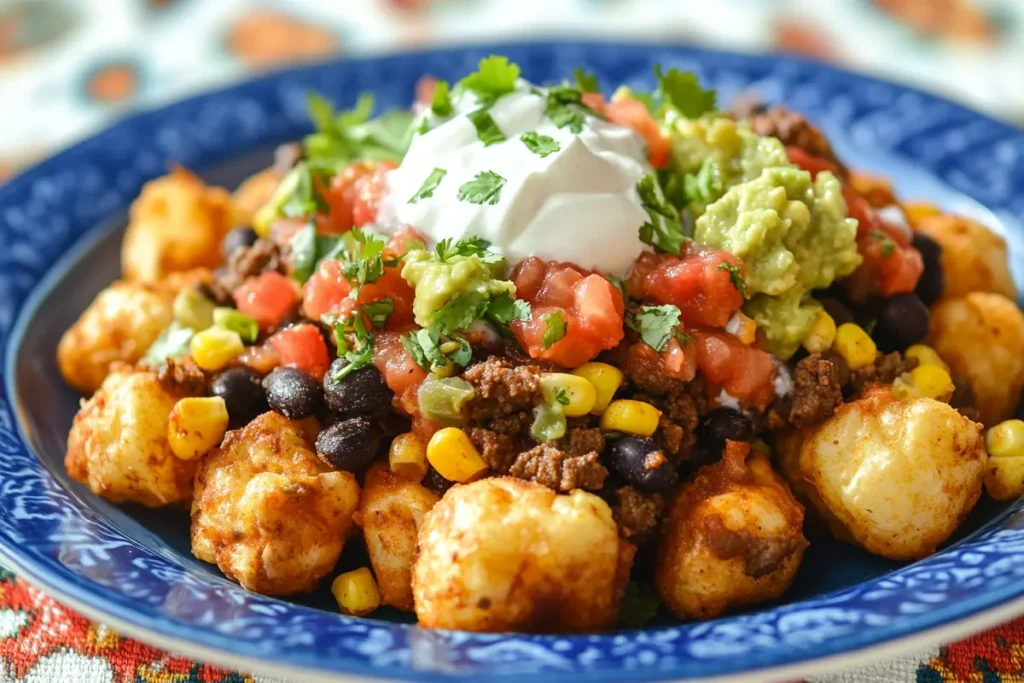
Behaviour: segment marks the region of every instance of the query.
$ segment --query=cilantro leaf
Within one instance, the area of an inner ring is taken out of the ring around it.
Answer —
[[[547,102],[545,114],[558,128],[568,127],[572,133],[578,134],[582,131],[585,121],[585,117],[580,108],[581,100],[581,95],[579,91],[567,86],[556,86],[549,89],[547,96]]]
[[[484,295],[475,291],[468,291],[453,298],[432,314],[431,327],[444,334],[450,334],[456,331],[468,328],[474,321],[482,316],[487,309],[488,301]]]
[[[880,244],[881,254],[883,258],[887,258],[891,257],[895,249],[895,245],[892,239],[885,233],[874,229],[870,234],[873,239]]]
[[[402,336],[400,341],[405,349],[409,352],[420,367],[427,371],[437,370],[447,367],[450,363],[460,367],[466,367],[472,359],[472,349],[467,340],[457,335],[453,336],[449,341],[441,342],[442,337],[436,329],[432,327],[414,331]]]
[[[441,182],[447,173],[446,169],[434,168],[432,172],[430,173],[416,193],[408,200],[408,204],[416,204],[420,199],[424,199],[432,197],[434,191]]]
[[[661,306],[641,306],[635,314],[627,318],[627,325],[641,336],[642,341],[655,350],[659,352],[663,351],[680,324],[680,309],[673,305],[663,305]]]
[[[532,152],[543,158],[553,153],[560,151],[560,147],[559,143],[549,136],[539,134],[533,130],[522,134],[520,138],[526,147]]]
[[[564,388],[560,387],[555,387],[554,392],[554,396],[555,400],[558,404],[565,405],[570,405],[570,400]]]
[[[457,197],[460,201],[464,201],[474,204],[481,204],[496,205],[500,200],[501,190],[507,179],[491,171],[484,171],[477,174],[474,179],[463,184],[458,190]]]
[[[676,209],[662,197],[657,181],[654,176],[649,174],[643,177],[637,184],[636,188],[649,219],[639,230],[639,236],[642,241],[665,252],[678,255],[683,242],[688,240]]]
[[[747,287],[741,273],[742,269],[742,265],[734,265],[724,261],[718,265],[718,270],[728,271],[731,282],[736,289],[745,299],[749,297],[747,291]]]
[[[370,321],[374,328],[379,329],[383,329],[386,324],[388,317],[394,312],[394,303],[392,297],[385,297],[374,302],[368,303],[361,306],[361,311]]]
[[[474,126],[477,132],[478,139],[483,142],[485,147],[507,140],[505,135],[491,116],[486,109],[479,109],[467,115],[467,117]]]
[[[409,145],[409,131],[414,117],[410,111],[391,110],[374,119],[370,119],[374,106],[374,97],[368,93],[361,93],[353,109],[336,114],[331,104],[322,96],[312,93],[308,97],[308,106],[311,118],[317,130],[303,140],[308,159],[321,168],[327,168],[336,172],[355,159],[400,161]]]
[[[693,72],[683,72],[674,67],[664,74],[659,63],[655,67],[655,73],[658,83],[657,94],[667,103],[687,118],[693,119],[714,110],[716,105],[716,93],[712,90],[704,90],[700,85],[699,80]]]
[[[709,204],[721,196],[724,190],[722,180],[721,171],[716,160],[709,155],[704,160],[697,174],[688,174],[683,177],[683,185],[684,199],[687,204],[694,203]]]
[[[329,175],[324,169],[316,169],[308,162],[303,161],[296,165],[282,181],[282,185],[290,185],[291,189],[281,207],[281,214],[290,218],[303,217],[327,210],[327,203],[318,191],[319,182],[326,184],[326,180]]]
[[[440,261],[446,262],[455,256],[477,256],[485,263],[494,263],[501,260],[501,256],[489,251],[490,242],[480,237],[472,237],[454,242],[452,238],[447,238],[439,242],[435,247],[435,253]]]
[[[501,326],[506,326],[515,319],[524,322],[529,321],[532,313],[530,304],[523,300],[515,299],[506,291],[490,299],[486,312],[486,317],[493,322]]]
[[[294,234],[289,242],[292,276],[302,284],[313,274],[316,266],[317,248],[315,223],[311,221]]]
[[[431,364],[427,357],[422,345],[420,343],[416,332],[410,332],[400,338],[402,345],[410,354],[419,367],[425,370],[430,371]]]
[[[520,69],[515,63],[510,63],[507,57],[492,55],[481,60],[478,65],[478,70],[462,79],[459,84],[463,88],[473,91],[485,105],[492,103],[505,94],[512,92],[520,75]]]
[[[640,629],[657,616],[661,600],[651,585],[632,581],[627,584],[625,592],[621,602],[618,622],[618,626],[623,629]]]
[[[542,336],[542,348],[546,350],[559,341],[565,336],[567,327],[561,309],[557,311],[544,315],[543,320],[546,326],[545,330]]]
[[[451,115],[453,111],[453,106],[450,97],[450,90],[448,82],[444,80],[440,80],[436,83],[431,105],[431,109],[434,114],[441,117],[446,117]]]
[[[574,69],[574,74],[577,86],[580,91],[586,93],[598,93],[600,91],[596,75],[592,72],[588,73],[581,67]]]
[[[373,351],[374,335],[367,329],[362,315],[355,315],[349,319],[337,322],[334,329],[334,337],[337,345],[339,357],[346,359],[347,364],[331,375],[332,381],[339,382],[352,373],[371,364],[373,359]],[[350,344],[348,340],[349,335],[354,338],[355,344]]]

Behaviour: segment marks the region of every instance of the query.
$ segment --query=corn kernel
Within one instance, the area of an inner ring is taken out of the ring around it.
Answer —
[[[984,478],[985,487],[989,495],[996,500],[1009,500],[1024,495],[1024,457],[990,457],[987,462]]]
[[[331,590],[338,604],[340,611],[344,614],[354,616],[363,616],[374,611],[380,606],[381,598],[375,579],[367,567],[361,567],[355,570],[343,573],[336,577],[332,583]]]
[[[915,229],[926,219],[935,216],[940,215],[941,211],[938,206],[927,202],[903,202],[902,207],[905,215],[910,226]]]
[[[205,454],[221,443],[228,425],[229,417],[224,399],[218,396],[213,397],[190,397],[179,400],[174,406],[170,414],[167,435],[170,447],[175,456],[183,460],[190,460]]]
[[[244,350],[244,345],[240,336],[235,332],[218,327],[211,327],[196,334],[192,339],[190,345],[190,353],[193,359],[202,370],[209,371],[215,371],[224,367]]]
[[[551,404],[558,403],[566,417],[578,417],[589,414],[597,402],[597,393],[593,384],[585,378],[566,373],[543,373],[540,378],[541,388],[546,401]]]
[[[932,365],[940,367],[949,373],[949,367],[932,347],[922,344],[914,344],[906,349],[903,355],[907,358],[914,358],[918,360],[919,366],[928,365]]]
[[[874,363],[877,352],[876,345],[864,329],[853,323],[845,323],[838,328],[835,335],[834,348],[846,362],[850,369],[856,369]]]
[[[921,397],[930,398],[947,402],[954,392],[955,388],[949,373],[939,366],[931,365],[922,365],[907,373],[904,373],[894,381],[892,387],[893,395],[900,400],[906,400]]]
[[[756,339],[757,326],[754,320],[740,312],[736,312],[729,320],[726,326],[725,331],[735,336],[744,344],[753,344]]]
[[[572,374],[587,380],[595,387],[595,402],[591,414],[600,415],[605,411],[623,382],[624,375],[621,370],[609,364],[596,362],[589,362],[574,370]]]
[[[611,403],[602,416],[600,426],[604,432],[621,432],[645,437],[650,436],[656,431],[661,413],[653,406],[644,402],[632,400],[616,400]]]
[[[488,467],[465,432],[458,428],[449,427],[440,430],[433,435],[427,446],[426,453],[429,463],[446,479],[462,483],[470,481],[485,471]]]
[[[411,432],[397,435],[393,440],[389,450],[389,463],[391,472],[413,481],[422,481],[428,470],[426,448],[421,439]]]
[[[1024,457],[1024,421],[1017,419],[1011,419],[1000,423],[989,429],[986,435],[986,446],[990,457],[998,458],[1007,457]]]
[[[815,319],[809,331],[802,344],[807,351],[811,353],[823,353],[831,348],[835,340],[837,331],[835,322],[829,313],[822,309],[817,312]]]

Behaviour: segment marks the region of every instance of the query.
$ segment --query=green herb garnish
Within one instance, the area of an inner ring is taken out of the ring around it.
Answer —
[[[635,314],[627,317],[626,324],[641,336],[642,341],[658,352],[663,351],[671,339],[675,337],[679,340],[681,345],[694,341],[689,336],[679,330],[680,318],[681,313],[678,307],[670,305],[660,306],[641,306]]]
[[[582,111],[581,95],[580,91],[568,86],[554,86],[547,92],[547,102],[545,114],[558,128],[568,127],[572,133],[578,134],[582,131],[585,121],[585,117]]]
[[[720,168],[714,157],[708,156],[704,160],[697,174],[688,174],[683,177],[684,200],[687,204],[692,203],[709,204],[716,200],[724,192]]]
[[[370,118],[374,108],[374,97],[368,93],[362,93],[353,109],[336,113],[330,103],[320,95],[312,94],[308,96],[309,110],[317,131],[303,139],[308,159],[318,168],[328,168],[335,173],[355,159],[400,161],[408,147],[408,133],[414,116],[408,111],[391,110],[376,118]]]
[[[580,91],[585,93],[589,92],[594,93],[600,92],[596,74],[587,72],[581,67],[574,69],[574,74],[577,86]]]
[[[384,329],[388,318],[394,312],[394,303],[392,297],[384,297],[379,300],[361,306],[361,311],[370,321],[373,327],[377,329]]]
[[[515,299],[507,292],[503,292],[489,300],[485,316],[492,321],[502,326],[506,326],[515,319],[524,322],[529,321],[532,313],[530,304],[523,300]]]
[[[542,338],[542,348],[546,350],[559,341],[565,336],[567,327],[562,312],[559,310],[543,316],[543,320],[546,326]]]
[[[736,289],[745,299],[748,298],[747,287],[741,273],[742,265],[734,265],[727,262],[723,262],[718,265],[718,270],[723,270],[728,272],[732,283]]]
[[[895,245],[892,239],[885,233],[877,230],[871,231],[871,237],[880,244],[881,254],[883,258],[887,258],[891,257],[895,249]]]
[[[564,388],[560,387],[554,387],[554,397],[556,402],[562,405],[570,405],[570,400]]]
[[[432,197],[434,191],[439,185],[447,173],[446,169],[434,168],[432,172],[430,173],[416,193],[409,199],[408,204],[416,204],[420,199],[424,199]]]
[[[188,354],[190,342],[195,333],[191,328],[178,326],[178,323],[172,322],[149,347],[144,358],[145,362],[150,365],[160,365],[169,358],[183,357]]]
[[[659,63],[655,67],[655,73],[658,83],[656,97],[672,107],[687,118],[694,119],[714,110],[716,105],[716,93],[712,90],[704,90],[700,85],[698,77],[693,72],[683,72],[673,67],[667,73],[663,73]]]
[[[334,336],[337,347],[338,355],[346,360],[348,364],[336,372],[332,373],[331,379],[336,382],[340,382],[351,373],[368,366],[372,363],[374,336],[366,327],[363,315],[357,314],[347,320],[337,322],[334,329]],[[348,339],[350,335],[354,340],[354,344],[350,344]],[[362,310],[365,314],[365,305]]]
[[[479,109],[467,115],[467,117],[476,129],[478,138],[486,147],[506,140],[507,138],[487,111],[486,109]]]
[[[483,205],[496,205],[500,200],[501,190],[507,180],[492,171],[484,171],[477,174],[474,179],[465,183],[458,189],[457,198],[461,201],[465,201],[469,203]]]
[[[558,142],[549,136],[543,135],[533,131],[521,134],[520,138],[526,147],[532,152],[543,158],[560,150],[560,146]]]
[[[638,182],[636,189],[650,220],[640,227],[639,236],[642,241],[664,252],[679,255],[683,242],[690,240],[685,234],[678,213],[674,207],[664,199],[654,175],[648,174]]]
[[[472,237],[454,242],[452,238],[447,238],[439,242],[435,247],[435,252],[440,262],[448,262],[453,256],[477,257],[484,263],[490,264],[502,262],[503,258],[499,255],[489,250],[490,244],[487,240],[477,237]]]
[[[468,75],[458,83],[461,87],[474,92],[483,104],[491,104],[503,95],[514,91],[516,83],[520,75],[520,69],[515,63],[510,63],[507,57],[492,55],[483,59],[479,62],[477,71]]]
[[[431,109],[434,114],[441,117],[446,117],[451,115],[453,111],[453,107],[450,97],[450,90],[448,82],[444,80],[440,80],[436,83],[431,105]]]

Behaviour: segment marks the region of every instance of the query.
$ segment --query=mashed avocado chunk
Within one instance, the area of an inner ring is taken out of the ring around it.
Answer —
[[[814,177],[789,162],[783,144],[776,138],[758,136],[745,124],[724,118],[705,118],[694,121],[678,120],[673,125],[673,171],[695,175],[713,159],[722,195],[708,198],[707,203],[692,203],[687,207],[696,217],[694,238],[697,242],[732,253],[744,260],[746,285],[751,297],[744,309],[765,333],[771,351],[784,359],[792,355],[808,332],[820,305],[808,296],[811,290],[828,287],[835,279],[851,274],[862,261],[856,246],[857,222],[849,218],[840,180],[827,171]]]
[[[416,322],[423,327],[430,326],[435,312],[440,310],[458,296],[472,292],[480,294],[486,300],[504,293],[515,296],[515,284],[504,279],[504,261],[486,261],[477,255],[451,255],[441,260],[435,252],[418,249],[408,252],[401,276],[415,288],[414,313]]]

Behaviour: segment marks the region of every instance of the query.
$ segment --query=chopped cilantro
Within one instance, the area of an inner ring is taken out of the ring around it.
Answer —
[[[448,82],[444,80],[439,80],[436,84],[432,100],[431,109],[434,114],[441,117],[446,117],[452,114],[453,108],[450,96],[450,90]]]
[[[371,364],[373,359],[373,349],[374,335],[367,329],[362,315],[356,315],[347,320],[337,322],[334,329],[334,336],[337,347],[338,355],[347,361],[347,365],[331,375],[333,381],[340,382],[350,374]],[[350,336],[354,339],[355,344],[350,344],[348,340]]]
[[[559,128],[568,127],[571,132],[575,134],[582,132],[585,118],[581,110],[581,95],[579,90],[566,86],[556,86],[549,89],[547,96],[547,102],[545,114]]]
[[[381,329],[385,327],[388,317],[394,312],[394,303],[391,297],[385,297],[377,301],[362,305],[361,308],[362,313],[369,319],[374,328]]]
[[[526,147],[532,152],[543,158],[560,150],[560,144],[549,136],[539,134],[533,130],[522,134],[520,138]]]
[[[458,191],[457,197],[460,201],[464,201],[474,204],[481,204],[496,205],[500,200],[501,190],[507,180],[492,171],[482,171],[476,175],[474,179],[463,184]]]
[[[484,315],[488,305],[488,299],[482,294],[475,291],[467,291],[453,298],[438,310],[434,311],[432,316],[431,327],[444,334],[450,334],[458,330],[466,329],[478,318]]]
[[[428,328],[414,331],[402,336],[401,341],[402,345],[412,356],[418,365],[426,371],[439,370],[451,364],[461,367],[467,366],[472,358],[472,349],[467,340],[455,334],[449,341],[442,342],[442,337],[436,329]]]
[[[627,585],[621,603],[617,627],[623,629],[640,629],[657,616],[661,601],[651,584],[630,581]]]
[[[408,146],[408,133],[414,116],[408,111],[391,110],[376,118],[370,119],[374,106],[374,97],[367,92],[359,96],[355,108],[336,114],[331,104],[320,95],[310,94],[308,100],[310,115],[318,131],[303,139],[307,156],[316,166],[336,172],[355,159],[400,161]]]
[[[718,265],[718,270],[728,271],[731,282],[736,289],[744,298],[748,298],[747,287],[741,273],[742,265],[734,265],[727,262],[723,262]]]
[[[374,283],[383,275],[385,268],[397,265],[398,259],[383,259],[383,252],[388,242],[384,236],[365,229],[353,228],[342,239],[340,250],[343,259],[342,274],[355,286],[349,296],[356,299],[361,285]]]
[[[484,104],[491,104],[503,95],[513,91],[520,74],[520,69],[515,63],[510,63],[507,57],[494,55],[482,59],[479,63],[477,71],[468,75],[460,81],[459,86],[474,92]]]
[[[500,326],[506,326],[514,320],[525,322],[530,320],[532,311],[529,303],[523,300],[515,299],[507,292],[503,292],[489,300],[486,312],[487,318]]]
[[[895,248],[895,244],[889,236],[883,232],[876,230],[871,232],[871,237],[879,243],[882,257],[887,258],[891,257]]]
[[[641,306],[635,314],[627,318],[627,325],[641,336],[642,341],[655,350],[659,352],[663,351],[673,336],[677,334],[682,334],[678,329],[681,313],[678,307],[671,305],[663,305],[661,306]]]
[[[294,234],[289,242],[289,259],[292,277],[302,284],[312,276],[321,260],[337,258],[343,248],[343,237],[335,235],[320,235],[316,233],[316,224],[311,221]]]
[[[636,188],[642,203],[650,219],[639,229],[639,236],[642,241],[668,253],[679,255],[683,242],[688,240],[676,209],[662,197],[657,181],[654,176],[649,174],[643,177],[637,184]]]
[[[191,328],[179,326],[177,322],[172,322],[149,347],[143,360],[150,365],[159,365],[169,358],[175,358],[187,355],[194,332]]]
[[[292,185],[292,189],[287,198],[281,206],[281,214],[290,218],[309,216],[319,212],[327,210],[327,203],[317,189],[321,182],[325,184],[329,174],[326,170],[314,168],[310,163],[304,161],[296,165],[290,172],[290,177],[282,182],[282,186],[287,182]]]
[[[694,119],[715,109],[716,101],[716,93],[712,90],[704,90],[700,85],[699,80],[693,72],[683,72],[673,67],[667,73],[663,73],[659,63],[655,68],[655,73],[658,83],[657,96],[687,118]]]
[[[503,260],[501,256],[489,250],[490,244],[487,240],[477,237],[472,237],[454,242],[452,238],[441,240],[435,247],[435,252],[440,262],[446,262],[455,256],[476,256],[484,263],[497,263]]]
[[[424,181],[417,192],[409,199],[408,204],[416,204],[420,199],[424,199],[432,197],[434,191],[441,182],[447,173],[446,169],[434,168],[433,170]]]
[[[565,336],[567,327],[561,309],[543,316],[543,320],[545,324],[545,330],[542,336],[542,348],[546,350],[559,341]]]
[[[570,400],[564,388],[560,387],[555,387],[554,392],[554,396],[555,400],[558,404],[565,405],[570,405]]]
[[[486,109],[479,109],[467,115],[467,117],[474,126],[477,132],[478,139],[483,142],[485,147],[507,140],[505,135],[491,116]]]
[[[586,93],[596,93],[600,91],[596,75],[585,71],[581,66],[574,70],[574,74],[577,86],[580,91]]]
[[[692,203],[710,204],[720,196],[724,190],[722,182],[721,171],[714,157],[708,156],[704,160],[697,174],[688,174],[683,177],[684,199],[687,204]]]

